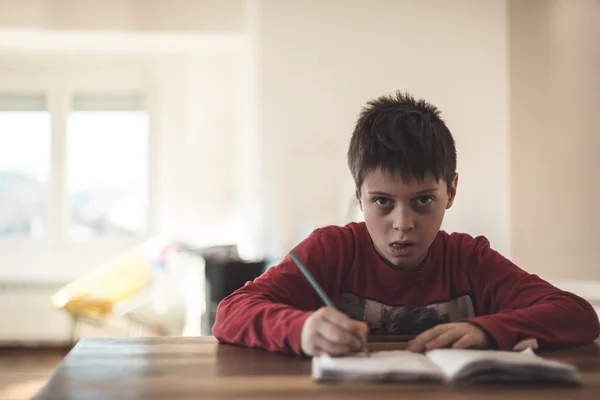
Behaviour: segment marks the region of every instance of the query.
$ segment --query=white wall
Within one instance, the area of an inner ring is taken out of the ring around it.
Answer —
[[[439,106],[457,141],[460,179],[457,202],[447,215],[445,229],[487,235],[495,248],[510,256],[509,214],[507,17],[505,1],[456,0],[451,2],[440,0],[414,1],[409,0],[345,1],[293,0],[289,1],[264,0],[257,2],[254,28],[257,56],[258,94],[258,130],[261,136],[261,184],[265,217],[264,229],[268,253],[279,255],[304,236],[311,226],[343,222],[341,217],[354,193],[345,158],[348,140],[361,107],[370,98],[399,89],[407,89]]]
[[[157,196],[156,213],[156,231],[199,244],[229,243],[240,238],[239,233],[245,224],[240,209],[244,202],[239,186],[239,176],[245,172],[238,170],[239,148],[242,141],[243,105],[238,98],[242,97],[244,73],[239,66],[244,65],[243,52],[210,52],[186,57],[176,62],[167,62],[159,68],[166,68],[159,73],[163,78],[158,81],[157,94],[160,104],[156,105],[162,117],[157,123],[157,157],[158,167],[156,179]]]
[[[7,29],[39,29],[51,31],[70,30],[74,31],[137,32],[150,32],[154,31],[165,32],[202,32],[210,34],[238,32],[244,29],[245,20],[244,7],[244,0],[74,0],[1,0],[0,5],[0,27]]]
[[[600,279],[598,264],[600,257],[600,208],[596,205],[600,194],[600,158],[596,155],[600,145],[598,131],[600,124],[600,2],[593,0],[564,1],[558,0],[539,0],[517,1],[510,1],[511,118],[512,202],[512,242],[516,261],[529,270],[558,278],[581,279]]]

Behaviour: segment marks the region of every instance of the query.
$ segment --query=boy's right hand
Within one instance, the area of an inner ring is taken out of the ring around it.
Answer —
[[[334,308],[327,307],[323,307],[310,315],[304,323],[301,334],[301,344],[302,350],[306,355],[313,356],[324,353],[329,355],[338,356],[361,350],[362,344],[366,342],[369,329],[366,323],[354,320]]]

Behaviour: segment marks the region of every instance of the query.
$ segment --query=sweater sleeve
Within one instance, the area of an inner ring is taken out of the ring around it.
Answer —
[[[511,350],[520,342],[526,340],[536,340],[540,349],[571,347],[587,344],[597,339],[600,333],[600,326],[597,313],[587,301],[571,293],[560,290],[537,276],[524,271],[490,247],[487,239],[480,237],[463,244],[462,251],[470,250],[472,257],[469,263],[471,284],[478,316],[469,320],[489,333],[501,350]]]
[[[213,333],[218,341],[250,347],[258,347],[273,351],[301,355],[301,332],[304,323],[312,311],[324,306],[317,294],[288,255],[279,264],[272,267],[252,282],[247,282],[245,286],[239,289],[221,301],[217,310]],[[292,250],[331,298],[335,289],[336,275],[335,264],[327,264],[326,255],[331,255],[321,232],[317,230]]]

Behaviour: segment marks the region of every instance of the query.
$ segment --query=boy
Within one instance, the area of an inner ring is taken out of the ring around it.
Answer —
[[[541,348],[555,348],[581,345],[594,341],[599,335],[598,315],[585,300],[556,288],[541,279],[522,270],[491,248],[486,238],[457,233],[449,234],[440,230],[445,211],[452,206],[457,192],[456,153],[454,139],[433,105],[398,92],[395,96],[384,96],[368,103],[357,122],[348,150],[348,163],[356,185],[356,195],[364,215],[365,223],[351,223],[343,227],[329,226],[316,230],[295,248],[294,252],[336,304],[336,309],[326,307],[289,257],[223,300],[219,306],[213,331],[218,341],[282,352],[310,356],[322,353],[342,355],[359,350],[367,335],[390,334],[413,335],[407,349],[418,352],[444,347],[511,350],[526,344]]]

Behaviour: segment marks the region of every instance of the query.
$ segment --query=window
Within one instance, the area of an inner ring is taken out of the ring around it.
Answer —
[[[76,54],[69,51],[49,54],[6,55],[0,61],[0,279],[67,282],[143,243],[155,232],[152,191],[158,192],[160,183],[150,177],[156,166],[154,143],[154,120],[158,112],[165,108],[168,122],[171,110],[178,112],[178,107],[162,107],[161,89],[173,94],[178,85],[170,86],[175,66],[155,74],[154,57],[137,54]]]
[[[67,179],[69,206],[69,223],[68,236],[74,240],[84,240],[96,237],[125,236],[134,236],[140,234],[147,230],[148,200],[148,155],[149,121],[148,113],[143,110],[141,99],[134,97],[106,97],[74,96],[72,109],[67,120]]]
[[[50,241],[91,242],[98,239],[138,240],[149,232],[149,156],[150,116],[144,105],[146,100],[143,90],[129,88],[120,81],[108,89],[93,81],[71,86],[74,81],[61,85],[36,85],[39,94],[0,88],[0,239],[46,239]]]
[[[0,95],[0,237],[31,237],[36,238],[44,236],[47,227],[48,187],[51,147],[51,115],[46,109],[44,96]]]

